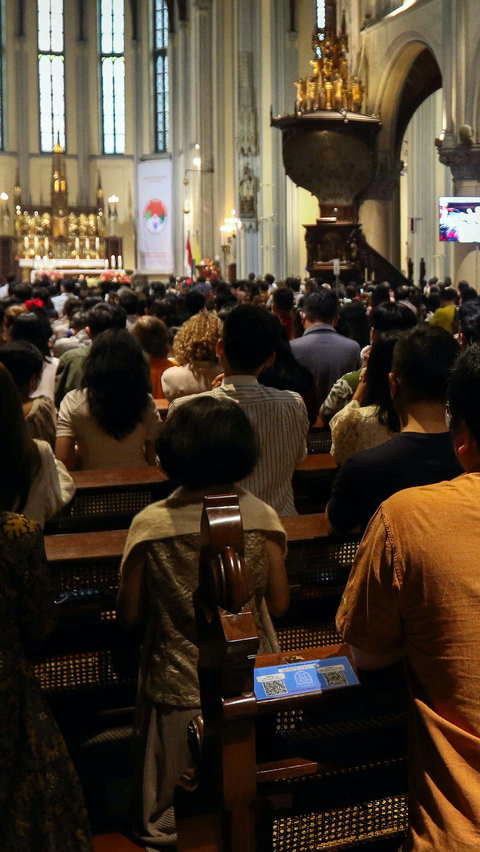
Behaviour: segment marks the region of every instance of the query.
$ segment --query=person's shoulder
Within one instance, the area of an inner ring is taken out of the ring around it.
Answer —
[[[430,511],[435,506],[448,506],[451,510],[456,499],[461,495],[472,493],[476,506],[480,497],[480,476],[475,482],[467,473],[450,480],[445,480],[435,483],[408,488],[397,492],[387,499],[383,504],[392,514],[404,510],[410,512],[420,505],[426,511]]]
[[[337,333],[335,340],[336,340],[337,345],[356,354],[361,352],[358,342],[350,338],[344,336]]]
[[[206,391],[202,393],[190,394],[186,396],[179,397],[169,403],[168,410],[168,416],[180,406],[185,404],[194,399],[205,396],[217,396],[221,388],[216,389],[211,391]],[[171,370],[167,370],[165,374],[166,375]],[[170,368],[173,370],[174,368]]]
[[[75,389],[68,392],[64,397],[61,404],[61,407],[66,408],[71,412],[75,411],[87,401],[87,395],[86,390],[82,389]]]
[[[59,361],[62,366],[72,361],[80,360],[86,357],[90,351],[90,347],[87,345],[69,349],[65,352],[60,355]]]
[[[300,406],[304,406],[304,402],[302,397],[298,392],[287,390],[280,390],[275,388],[263,386],[259,382],[259,385],[262,389],[262,393],[271,400],[281,402],[287,405],[295,407]]]

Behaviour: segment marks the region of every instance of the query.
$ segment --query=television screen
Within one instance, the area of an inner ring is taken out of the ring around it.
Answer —
[[[454,241],[462,243],[471,243],[480,242],[480,197],[439,197],[439,217],[440,241]]]

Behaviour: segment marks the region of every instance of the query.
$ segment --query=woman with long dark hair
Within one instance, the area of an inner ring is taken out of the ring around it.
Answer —
[[[391,369],[394,348],[400,334],[393,332],[387,334],[377,335],[373,343],[366,368],[362,372],[358,387],[351,401],[333,417],[330,423],[332,438],[331,454],[339,464],[343,464],[350,456],[362,451],[379,445],[390,439],[394,433],[399,431],[399,422],[392,405],[388,380],[388,376]]]
[[[45,314],[38,310],[18,314],[13,324],[11,339],[17,341],[26,341],[36,346],[45,358],[41,377],[37,389],[31,396],[46,396],[54,402],[54,389],[56,372],[58,367],[59,359],[51,356],[49,342],[52,332],[50,324]]]
[[[38,522],[41,526],[71,500],[76,491],[70,476],[61,464],[56,464],[51,447],[46,441],[31,439],[26,423],[19,392],[9,371],[0,363],[0,441],[3,450],[0,461],[0,506],[16,512],[20,512],[30,519]]]
[[[81,389],[67,393],[60,406],[57,426],[56,455],[70,471],[77,467],[88,469],[139,467],[155,464],[155,443],[160,430],[160,419],[153,398],[149,392],[150,384],[148,367],[141,348],[130,332],[123,329],[109,329],[96,337],[86,361]]]

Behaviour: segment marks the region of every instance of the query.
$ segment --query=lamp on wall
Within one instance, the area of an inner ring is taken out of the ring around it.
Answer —
[[[118,217],[118,211],[117,206],[119,201],[119,197],[114,194],[108,198],[108,213],[110,229],[110,236],[113,236],[115,232],[115,228]]]
[[[227,256],[231,254],[230,261],[234,262],[236,258],[236,237],[237,231],[241,226],[241,221],[236,215],[236,210],[231,210],[231,216],[224,219],[224,224],[220,226],[222,250],[225,259],[225,263],[227,263]]]

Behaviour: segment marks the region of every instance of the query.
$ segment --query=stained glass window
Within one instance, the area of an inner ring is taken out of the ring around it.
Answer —
[[[169,29],[168,24],[168,8],[166,0],[155,0],[154,5],[154,75],[155,97],[155,147],[158,152],[168,151],[169,137],[169,75],[167,50]]]
[[[316,0],[316,24],[319,29],[323,29],[325,26],[325,0]]]
[[[124,0],[101,0],[100,7],[100,18],[101,22],[100,33],[102,96],[103,139],[103,153],[108,154],[121,154],[125,152],[125,91],[124,24]]]
[[[58,139],[65,150],[65,95],[64,76],[65,72],[64,53],[64,33],[63,0],[38,0],[38,62],[39,84],[40,140],[40,151],[45,152],[51,152]]]

